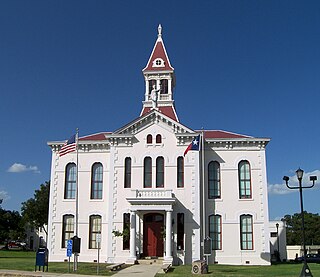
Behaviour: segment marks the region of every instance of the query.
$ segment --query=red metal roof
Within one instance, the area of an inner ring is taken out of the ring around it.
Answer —
[[[111,132],[101,132],[103,133],[99,133],[86,136],[82,137],[79,138],[80,141],[89,141],[93,140],[97,141],[102,140],[106,140],[105,135],[107,134],[111,134]]]
[[[168,56],[167,56],[166,52],[162,39],[156,41],[156,43],[152,53],[147,65],[143,70],[144,71],[166,71],[170,70],[170,71],[174,70],[173,67],[171,67]],[[153,61],[158,58],[161,58],[164,62],[164,67],[153,67]]]
[[[227,131],[217,130],[204,130],[204,135],[205,139],[210,139],[210,138],[214,139],[214,138],[218,139],[222,139],[243,138],[253,138],[250,136],[240,134],[232,133]],[[197,132],[201,132],[199,129]]]
[[[171,106],[163,106],[165,107],[160,107],[158,108],[161,113],[178,122],[178,120],[174,111],[173,107]],[[148,113],[149,111],[150,113],[151,108],[147,107],[145,107],[142,112],[141,115],[142,116]]]

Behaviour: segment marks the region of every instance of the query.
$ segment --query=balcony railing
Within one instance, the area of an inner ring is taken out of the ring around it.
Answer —
[[[142,190],[135,190],[136,199],[137,198],[153,198],[151,199],[158,198],[162,198],[160,199],[169,198],[173,198],[173,194],[172,190],[151,189],[150,189],[146,189]]]

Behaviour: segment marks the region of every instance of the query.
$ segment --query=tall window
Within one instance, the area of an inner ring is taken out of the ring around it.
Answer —
[[[158,157],[156,160],[156,187],[159,188],[163,188],[164,186],[164,158],[162,157]]]
[[[241,215],[240,218],[240,234],[241,246],[241,250],[253,250],[253,233],[252,216],[250,215]]]
[[[184,233],[185,235],[184,226],[184,213],[178,213],[177,216],[177,249],[180,250],[184,250]]]
[[[76,172],[76,166],[74,163],[70,163],[66,166],[65,179],[65,191],[64,198],[67,199],[75,199],[76,191],[76,177],[77,179]]]
[[[213,161],[209,163],[208,168],[208,195],[209,199],[221,198],[220,183],[220,165],[218,162],[214,161]]]
[[[131,249],[130,248],[130,213],[124,213],[123,216],[123,250]]]
[[[180,188],[184,187],[184,158],[181,156],[177,158],[177,187]]]
[[[94,163],[92,167],[91,182],[91,199],[102,199],[103,181],[103,167],[101,163]]]
[[[156,143],[158,144],[162,143],[162,136],[159,134],[157,134],[156,137]]]
[[[124,184],[124,188],[131,188],[131,159],[130,157],[126,157],[125,160],[125,169]]]
[[[98,245],[97,236],[99,234],[101,234],[101,216],[99,215],[91,215],[90,217],[89,236],[89,249],[98,249]]]
[[[63,222],[62,239],[62,248],[66,248],[67,247],[67,243],[69,239],[71,239],[74,235],[74,216],[72,215],[64,215],[63,218]]]
[[[145,157],[144,162],[144,188],[151,188],[152,186],[152,161],[151,157]]]
[[[238,166],[239,182],[239,193],[240,199],[252,198],[251,191],[251,181],[250,166],[249,162],[244,160],[245,161],[241,161]]]
[[[156,80],[149,80],[149,96],[152,90],[153,90],[153,86],[157,87],[156,86]]]
[[[219,215],[213,215],[209,216],[209,235],[212,240],[212,249],[217,250],[221,250],[222,248],[222,242],[221,237],[222,239],[221,224],[221,216]]]
[[[160,81],[161,86],[160,93],[161,94],[167,94],[168,92],[168,80],[166,79],[164,79]]]
[[[153,135],[149,134],[147,136],[147,144],[152,144],[152,136]]]

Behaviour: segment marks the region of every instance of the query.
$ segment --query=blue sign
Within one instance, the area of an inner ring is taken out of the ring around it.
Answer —
[[[71,257],[72,255],[72,245],[73,241],[72,240],[68,240],[67,243],[67,257]]]

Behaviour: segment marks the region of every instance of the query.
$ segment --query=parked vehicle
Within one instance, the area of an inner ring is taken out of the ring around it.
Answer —
[[[307,253],[306,258],[307,263],[320,263],[320,254],[308,254]],[[304,257],[302,256],[303,257],[299,257],[294,260],[297,262],[302,262],[304,261]]]

